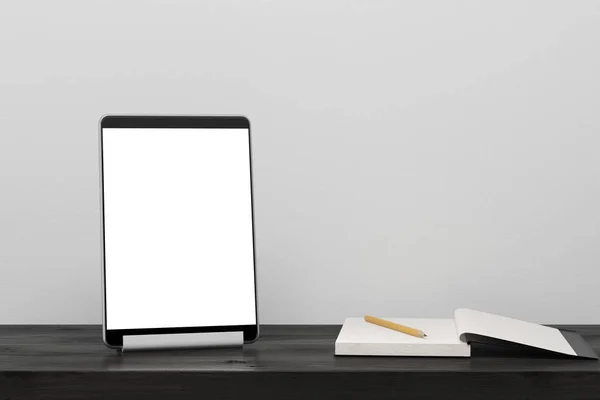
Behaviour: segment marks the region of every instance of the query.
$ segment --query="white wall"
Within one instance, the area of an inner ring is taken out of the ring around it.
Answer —
[[[261,321],[267,323],[339,323],[347,316],[369,313],[386,316],[450,316],[455,307],[466,306],[549,323],[600,323],[600,156],[600,1],[415,1],[379,0],[210,1],[202,0],[122,1],[4,1],[0,13],[0,323],[97,323],[101,322],[97,146],[97,121],[104,113],[243,113],[252,119],[255,156],[255,195]]]

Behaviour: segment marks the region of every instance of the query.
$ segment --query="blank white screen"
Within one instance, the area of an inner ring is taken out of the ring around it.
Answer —
[[[256,323],[249,147],[248,129],[186,129],[104,128],[103,133],[103,161],[106,317],[107,329],[130,329],[176,327],[249,325]]]

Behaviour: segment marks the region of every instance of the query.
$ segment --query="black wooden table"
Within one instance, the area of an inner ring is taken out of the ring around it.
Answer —
[[[549,356],[538,352],[481,346],[473,348],[473,357],[464,359],[377,357],[335,357],[332,350],[340,326],[262,326],[260,340],[241,349],[226,349],[118,354],[102,345],[100,327],[96,326],[0,326],[0,399],[99,399],[282,399],[431,399],[445,398],[470,399],[600,399],[600,362]],[[578,326],[570,328],[581,332],[596,351],[600,353],[600,326]]]

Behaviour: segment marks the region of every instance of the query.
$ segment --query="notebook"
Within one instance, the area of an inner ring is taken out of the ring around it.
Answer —
[[[470,342],[476,342],[494,344],[516,344],[560,354],[581,358],[598,359],[597,354],[578,333],[469,309],[457,309],[454,314],[454,319],[402,318],[384,318],[396,323],[420,329],[427,334],[427,338],[419,338],[366,322],[363,318],[347,318],[335,343],[335,354],[357,356],[420,356],[443,357],[470,357],[471,353]]]

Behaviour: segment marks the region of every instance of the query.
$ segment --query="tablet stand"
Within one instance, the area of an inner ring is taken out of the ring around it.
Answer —
[[[123,343],[122,352],[140,350],[177,349],[202,348],[237,347],[243,346],[243,332],[221,332],[199,333],[166,334],[154,335],[123,335]]]

